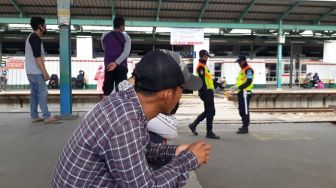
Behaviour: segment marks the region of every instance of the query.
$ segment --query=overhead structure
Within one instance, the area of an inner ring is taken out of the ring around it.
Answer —
[[[329,26],[336,26],[336,1],[300,0],[218,0],[129,0],[101,0],[97,1],[83,0],[72,0],[71,13],[72,20],[91,20],[91,24],[100,23],[109,24],[112,22],[104,22],[104,20],[111,20],[112,15],[119,15],[130,21],[144,22],[143,23],[160,21],[161,22],[176,22],[180,23],[189,22],[197,24],[201,19],[201,23],[224,24],[240,22],[250,24],[271,24],[278,23],[278,20],[283,19],[283,25],[306,25],[304,26],[318,25],[314,22],[320,22],[320,25]],[[57,5],[55,0],[31,0],[27,1],[19,0],[2,0],[0,3],[0,12],[1,24],[7,18],[19,18],[22,13],[22,18],[40,15],[50,19],[56,19]]]
[[[256,2],[256,0],[251,0],[250,2],[240,14],[237,20],[237,22],[242,23],[243,21],[243,19],[250,10],[254,5]]]
[[[294,4],[290,6],[287,11],[284,12],[278,20],[281,21],[279,20],[284,20],[290,13],[294,9],[299,5],[300,1],[295,1],[297,2],[293,3]]]
[[[199,14],[198,18],[198,22],[201,22],[202,20],[202,18],[205,12],[208,8],[209,4],[209,1],[208,0],[204,0],[204,3],[202,8]]]
[[[114,19],[116,14],[115,13],[115,0],[110,0],[111,4],[111,17],[113,21]]]
[[[327,17],[331,15],[331,14],[336,12],[336,6],[334,6],[334,7],[330,9],[330,10],[323,14],[323,15],[313,22],[314,25],[314,23],[320,25],[320,22]]]
[[[159,0],[158,3],[156,15],[156,21],[159,21],[160,19],[160,12],[162,1],[163,0]]]
[[[20,17],[27,17],[27,16],[21,7],[17,2],[16,0],[9,0],[11,3],[16,9],[19,13]]]

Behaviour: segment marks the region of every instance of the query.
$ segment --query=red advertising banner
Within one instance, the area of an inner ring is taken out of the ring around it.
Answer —
[[[7,69],[24,69],[24,60],[22,59],[9,58],[6,62],[6,65]]]

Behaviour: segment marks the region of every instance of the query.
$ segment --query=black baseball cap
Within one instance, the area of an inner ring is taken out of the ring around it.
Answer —
[[[238,62],[239,63],[243,61],[246,61],[246,56],[244,55],[239,55],[237,60],[234,62]]]
[[[211,57],[211,56],[208,51],[203,49],[204,50],[200,50],[199,53],[199,57],[201,58],[205,56]]]
[[[186,89],[195,91],[199,90],[202,86],[202,80],[194,75],[189,73],[186,65],[182,59],[181,56],[174,52],[167,50],[162,49],[158,50],[154,50],[146,54],[140,61],[136,66],[133,73],[136,79],[136,86],[142,89],[153,91],[160,91],[166,89],[175,87],[180,86]]]

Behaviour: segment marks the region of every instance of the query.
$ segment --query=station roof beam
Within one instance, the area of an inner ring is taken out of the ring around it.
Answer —
[[[209,4],[209,1],[208,0],[204,0],[204,2],[201,10],[198,17],[198,22],[201,22],[202,20],[202,18],[205,12],[208,8]]]
[[[20,14],[21,19],[23,17],[27,17],[27,16],[20,5],[18,4],[16,0],[9,0],[11,3],[16,9]]]
[[[289,7],[287,11],[282,14],[280,18],[279,16],[278,23],[280,20],[284,20],[290,13],[292,11],[299,5],[300,1],[297,1]]]
[[[163,0],[159,0],[158,3],[156,14],[156,21],[160,21],[160,13],[162,1]]]
[[[250,2],[241,13],[236,21],[237,22],[242,23],[243,21],[243,19],[249,11],[254,5],[256,2],[256,0],[251,0]]]
[[[115,4],[114,0],[110,0],[111,4],[111,15],[113,21],[115,17]]]
[[[327,12],[322,15],[321,16],[320,18],[314,21],[313,20],[313,24],[317,24],[320,25],[320,23],[323,19],[327,17],[331,14],[336,11],[336,6],[335,6],[332,8]]]

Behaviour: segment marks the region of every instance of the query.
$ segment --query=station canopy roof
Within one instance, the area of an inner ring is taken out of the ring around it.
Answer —
[[[129,26],[166,27],[199,27],[222,28],[261,29],[278,29],[279,21],[281,19],[284,29],[313,30],[336,30],[336,1],[331,0],[327,1],[311,0],[301,0],[297,1],[293,0],[72,0],[71,11],[72,24],[85,25],[96,25],[107,26],[112,24],[112,17],[115,15],[122,16],[127,20],[126,24]],[[0,0],[0,24],[21,23],[29,23],[29,17],[36,16],[43,16],[47,19],[48,24],[57,24],[57,0]]]

